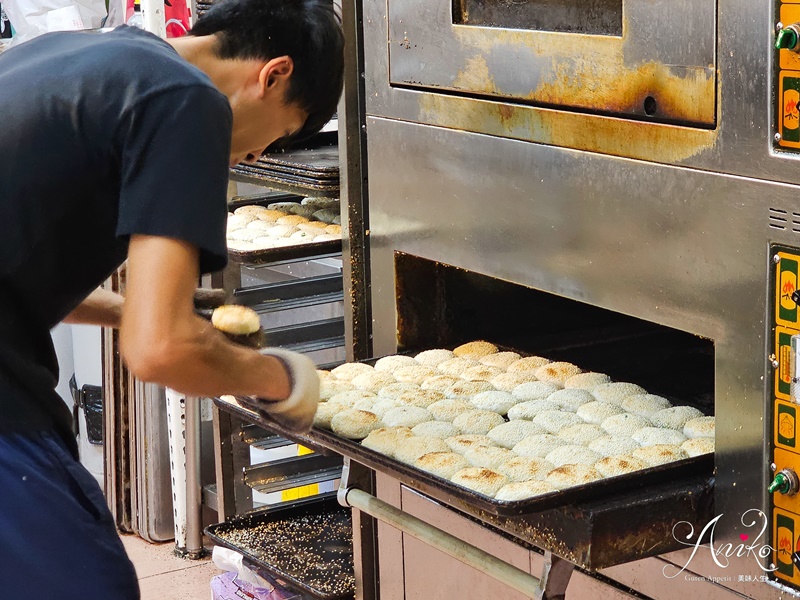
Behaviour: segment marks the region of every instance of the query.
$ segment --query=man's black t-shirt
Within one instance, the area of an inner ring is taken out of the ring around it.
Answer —
[[[169,44],[144,31],[123,26],[109,33],[70,32],[48,34],[0,54],[0,433],[56,430],[75,449],[69,410],[54,390],[59,373],[49,332],[124,261],[132,233],[179,238],[200,247],[202,272],[223,268],[226,258],[225,234],[227,169],[231,142],[232,114],[228,101],[203,73],[179,57]]]

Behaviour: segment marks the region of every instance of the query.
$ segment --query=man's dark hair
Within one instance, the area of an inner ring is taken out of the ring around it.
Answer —
[[[301,131],[292,138],[299,139],[316,134],[335,112],[342,88],[344,64],[343,53],[344,39],[341,27],[341,20],[334,10],[332,0],[218,0],[204,16],[199,19],[190,32],[194,36],[219,34],[220,41],[216,50],[219,57],[225,59],[257,59],[266,60],[285,55],[292,57],[294,67],[284,101],[288,104],[295,104],[307,113],[308,117]]]

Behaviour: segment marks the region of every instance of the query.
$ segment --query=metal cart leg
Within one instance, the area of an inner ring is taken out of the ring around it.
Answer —
[[[566,592],[570,579],[575,567],[575,565],[554,555],[550,552],[545,552],[545,561],[543,569],[543,573],[534,597],[537,600],[565,600]]]
[[[202,523],[202,493],[200,471],[201,453],[200,442],[201,412],[200,399],[195,397],[187,397],[185,401],[186,474],[186,498],[187,512],[186,535],[186,548],[189,558],[200,558],[204,553]]]

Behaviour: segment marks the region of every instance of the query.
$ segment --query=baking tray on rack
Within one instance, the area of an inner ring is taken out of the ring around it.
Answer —
[[[338,146],[331,146],[318,148],[293,150],[282,152],[264,154],[259,157],[257,162],[266,166],[275,166],[327,177],[333,176],[338,177],[339,173],[339,159]]]
[[[208,526],[204,531],[214,543],[241,553],[250,567],[263,571],[289,588],[320,600],[351,600],[355,593],[351,509],[339,505],[334,492],[252,512],[225,522]]]
[[[228,248],[228,255],[232,262],[250,265],[257,265],[296,260],[315,257],[335,255],[342,253],[342,240],[328,240],[320,242],[313,242],[280,247],[255,250],[239,250]],[[248,205],[257,205],[266,206],[277,202],[292,201],[299,201],[301,197],[294,194],[274,194],[270,194],[234,197],[229,202],[229,210]]]
[[[714,464],[714,454],[706,454],[649,468],[644,470],[608,478],[519,501],[500,501],[457,485],[443,478],[401,462],[364,446],[358,442],[341,437],[328,430],[315,427],[307,434],[297,434],[276,423],[265,413],[251,409],[245,400],[237,399],[236,403],[217,398],[215,402],[219,407],[237,414],[247,420],[254,422],[287,438],[321,452],[332,451],[378,471],[391,475],[403,483],[431,497],[458,509],[477,508],[490,514],[509,517],[534,513],[635,490],[643,486],[700,475],[712,475]]]
[[[290,184],[296,188],[302,188],[314,191],[326,191],[331,192],[339,190],[340,186],[338,177],[334,179],[324,178],[303,177],[295,175],[290,175],[281,173],[254,165],[240,165],[231,168],[234,171],[269,182]]]

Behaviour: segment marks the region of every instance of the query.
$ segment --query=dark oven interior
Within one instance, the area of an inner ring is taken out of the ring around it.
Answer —
[[[627,381],[641,385],[651,393],[664,396],[675,404],[694,406],[707,415],[714,415],[714,345],[712,340],[636,318],[437,262],[402,253],[395,253],[399,351],[412,351],[440,347],[452,347],[471,340],[483,339],[521,352],[574,363],[585,370],[607,373],[614,381]]]

